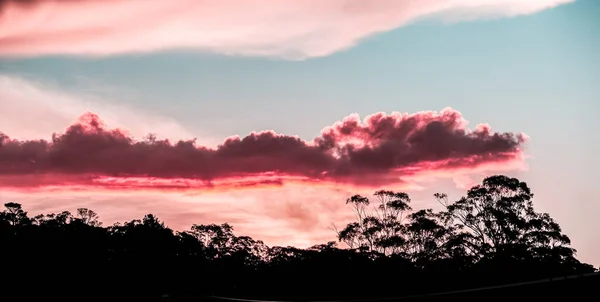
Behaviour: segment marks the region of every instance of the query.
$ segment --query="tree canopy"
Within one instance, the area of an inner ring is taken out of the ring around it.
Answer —
[[[31,217],[20,204],[8,201],[0,215],[0,250],[4,271],[11,279],[4,286],[15,288],[33,287],[37,290],[18,292],[23,296],[90,292],[107,297],[114,295],[144,298],[158,297],[165,293],[193,292],[197,294],[266,299],[316,299],[371,298],[425,293],[592,272],[595,268],[578,260],[569,239],[549,214],[536,212],[533,205],[533,194],[527,184],[514,178],[499,175],[486,178],[457,201],[450,201],[446,193],[435,194],[434,198],[440,203],[442,210],[412,208],[408,193],[383,190],[375,192],[372,199],[358,194],[345,200],[356,215],[356,220],[337,230],[337,240],[304,249],[294,247],[266,246],[261,240],[235,235],[233,227],[227,223],[194,225],[188,231],[173,231],[152,214],[124,223],[104,227],[95,211],[84,208],[77,209],[76,213],[64,212]]]

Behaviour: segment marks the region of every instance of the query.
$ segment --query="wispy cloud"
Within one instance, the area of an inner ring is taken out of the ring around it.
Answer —
[[[148,128],[152,127],[152,133],[164,138],[179,139],[190,139],[201,133],[192,133],[177,121],[169,117],[138,108],[126,105],[123,100],[100,97],[95,94],[68,91],[46,82],[42,82],[10,75],[0,74],[0,130],[17,139],[51,139],[52,133],[63,133],[67,126],[77,121],[82,113],[92,111],[101,115],[106,122],[115,127],[128,129],[130,135],[137,138],[141,138],[147,135]],[[202,134],[200,141],[204,144],[211,145],[217,142]]]
[[[575,0],[369,0],[313,0],[291,1],[267,0],[110,0],[83,0],[79,1],[57,0],[0,0],[0,56],[32,56],[53,54],[106,55],[155,51],[169,49],[190,49],[236,55],[300,58],[324,56],[352,47],[366,37],[397,28],[417,19],[428,16],[449,18],[456,21],[490,17],[507,17],[530,14]]]

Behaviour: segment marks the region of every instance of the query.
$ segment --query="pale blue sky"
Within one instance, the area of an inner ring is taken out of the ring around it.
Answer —
[[[310,139],[318,135],[321,128],[353,112],[365,115],[380,111],[416,112],[422,110],[438,110],[449,106],[461,111],[472,126],[483,121],[498,131],[521,131],[532,137],[527,153],[531,155],[529,171],[518,175],[533,187],[539,208],[552,214],[570,235],[584,260],[600,263],[597,251],[600,246],[597,218],[600,214],[600,188],[595,180],[600,167],[600,142],[598,114],[600,107],[600,0],[579,0],[574,3],[528,16],[504,19],[446,24],[435,21],[424,21],[370,38],[354,48],[322,58],[294,61],[175,52],[144,55],[124,55],[98,59],[45,57],[36,59],[0,60],[0,73],[54,82],[67,91],[91,91],[96,94],[110,96],[175,118],[189,129],[208,132],[218,137],[269,129]]]

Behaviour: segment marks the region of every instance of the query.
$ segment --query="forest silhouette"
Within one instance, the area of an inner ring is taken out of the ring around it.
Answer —
[[[304,249],[292,247],[268,247],[261,241],[245,236],[237,236],[229,223],[194,225],[187,231],[173,231],[152,214],[125,223],[103,226],[95,212],[81,207],[74,213],[64,212],[31,217],[20,204],[8,201],[0,215],[0,254],[6,279],[3,283],[4,296],[22,299],[37,298],[85,299],[94,298],[130,299],[147,301],[167,294],[172,297],[196,297],[194,301],[211,296],[273,300],[297,300],[366,299],[418,295],[573,275],[589,274],[597,271],[593,266],[579,261],[569,239],[549,214],[536,212],[533,205],[533,194],[527,184],[514,178],[498,175],[485,178],[481,184],[473,187],[460,199],[451,202],[446,194],[435,194],[434,198],[443,206],[441,212],[430,209],[412,209],[409,194],[383,190],[370,197],[355,195],[345,201],[356,213],[356,221],[336,230],[337,240]]]

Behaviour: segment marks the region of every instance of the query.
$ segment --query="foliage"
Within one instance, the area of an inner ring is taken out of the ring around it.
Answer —
[[[141,219],[103,227],[95,211],[82,208],[74,215],[68,212],[30,217],[20,204],[9,201],[0,215],[0,255],[4,262],[3,270],[10,276],[6,288],[30,287],[34,284],[40,290],[18,292],[21,297],[49,296],[49,292],[67,292],[88,291],[107,298],[111,294],[140,298],[157,297],[166,292],[278,299],[294,298],[327,299],[396,296],[414,293],[430,292],[594,271],[592,267],[577,260],[569,239],[554,220],[546,213],[537,213],[533,207],[533,194],[524,182],[504,176],[494,176],[484,179],[483,183],[470,189],[465,196],[451,203],[446,194],[434,194],[444,209],[438,212],[431,209],[412,210],[409,194],[383,190],[375,192],[373,201],[364,196],[354,195],[345,201],[356,213],[356,220],[337,232],[339,242],[344,242],[347,248],[339,248],[334,241],[304,249],[292,247],[268,247],[261,241],[235,235],[233,227],[226,223],[221,224],[193,225],[188,231],[174,232],[151,213]]]

